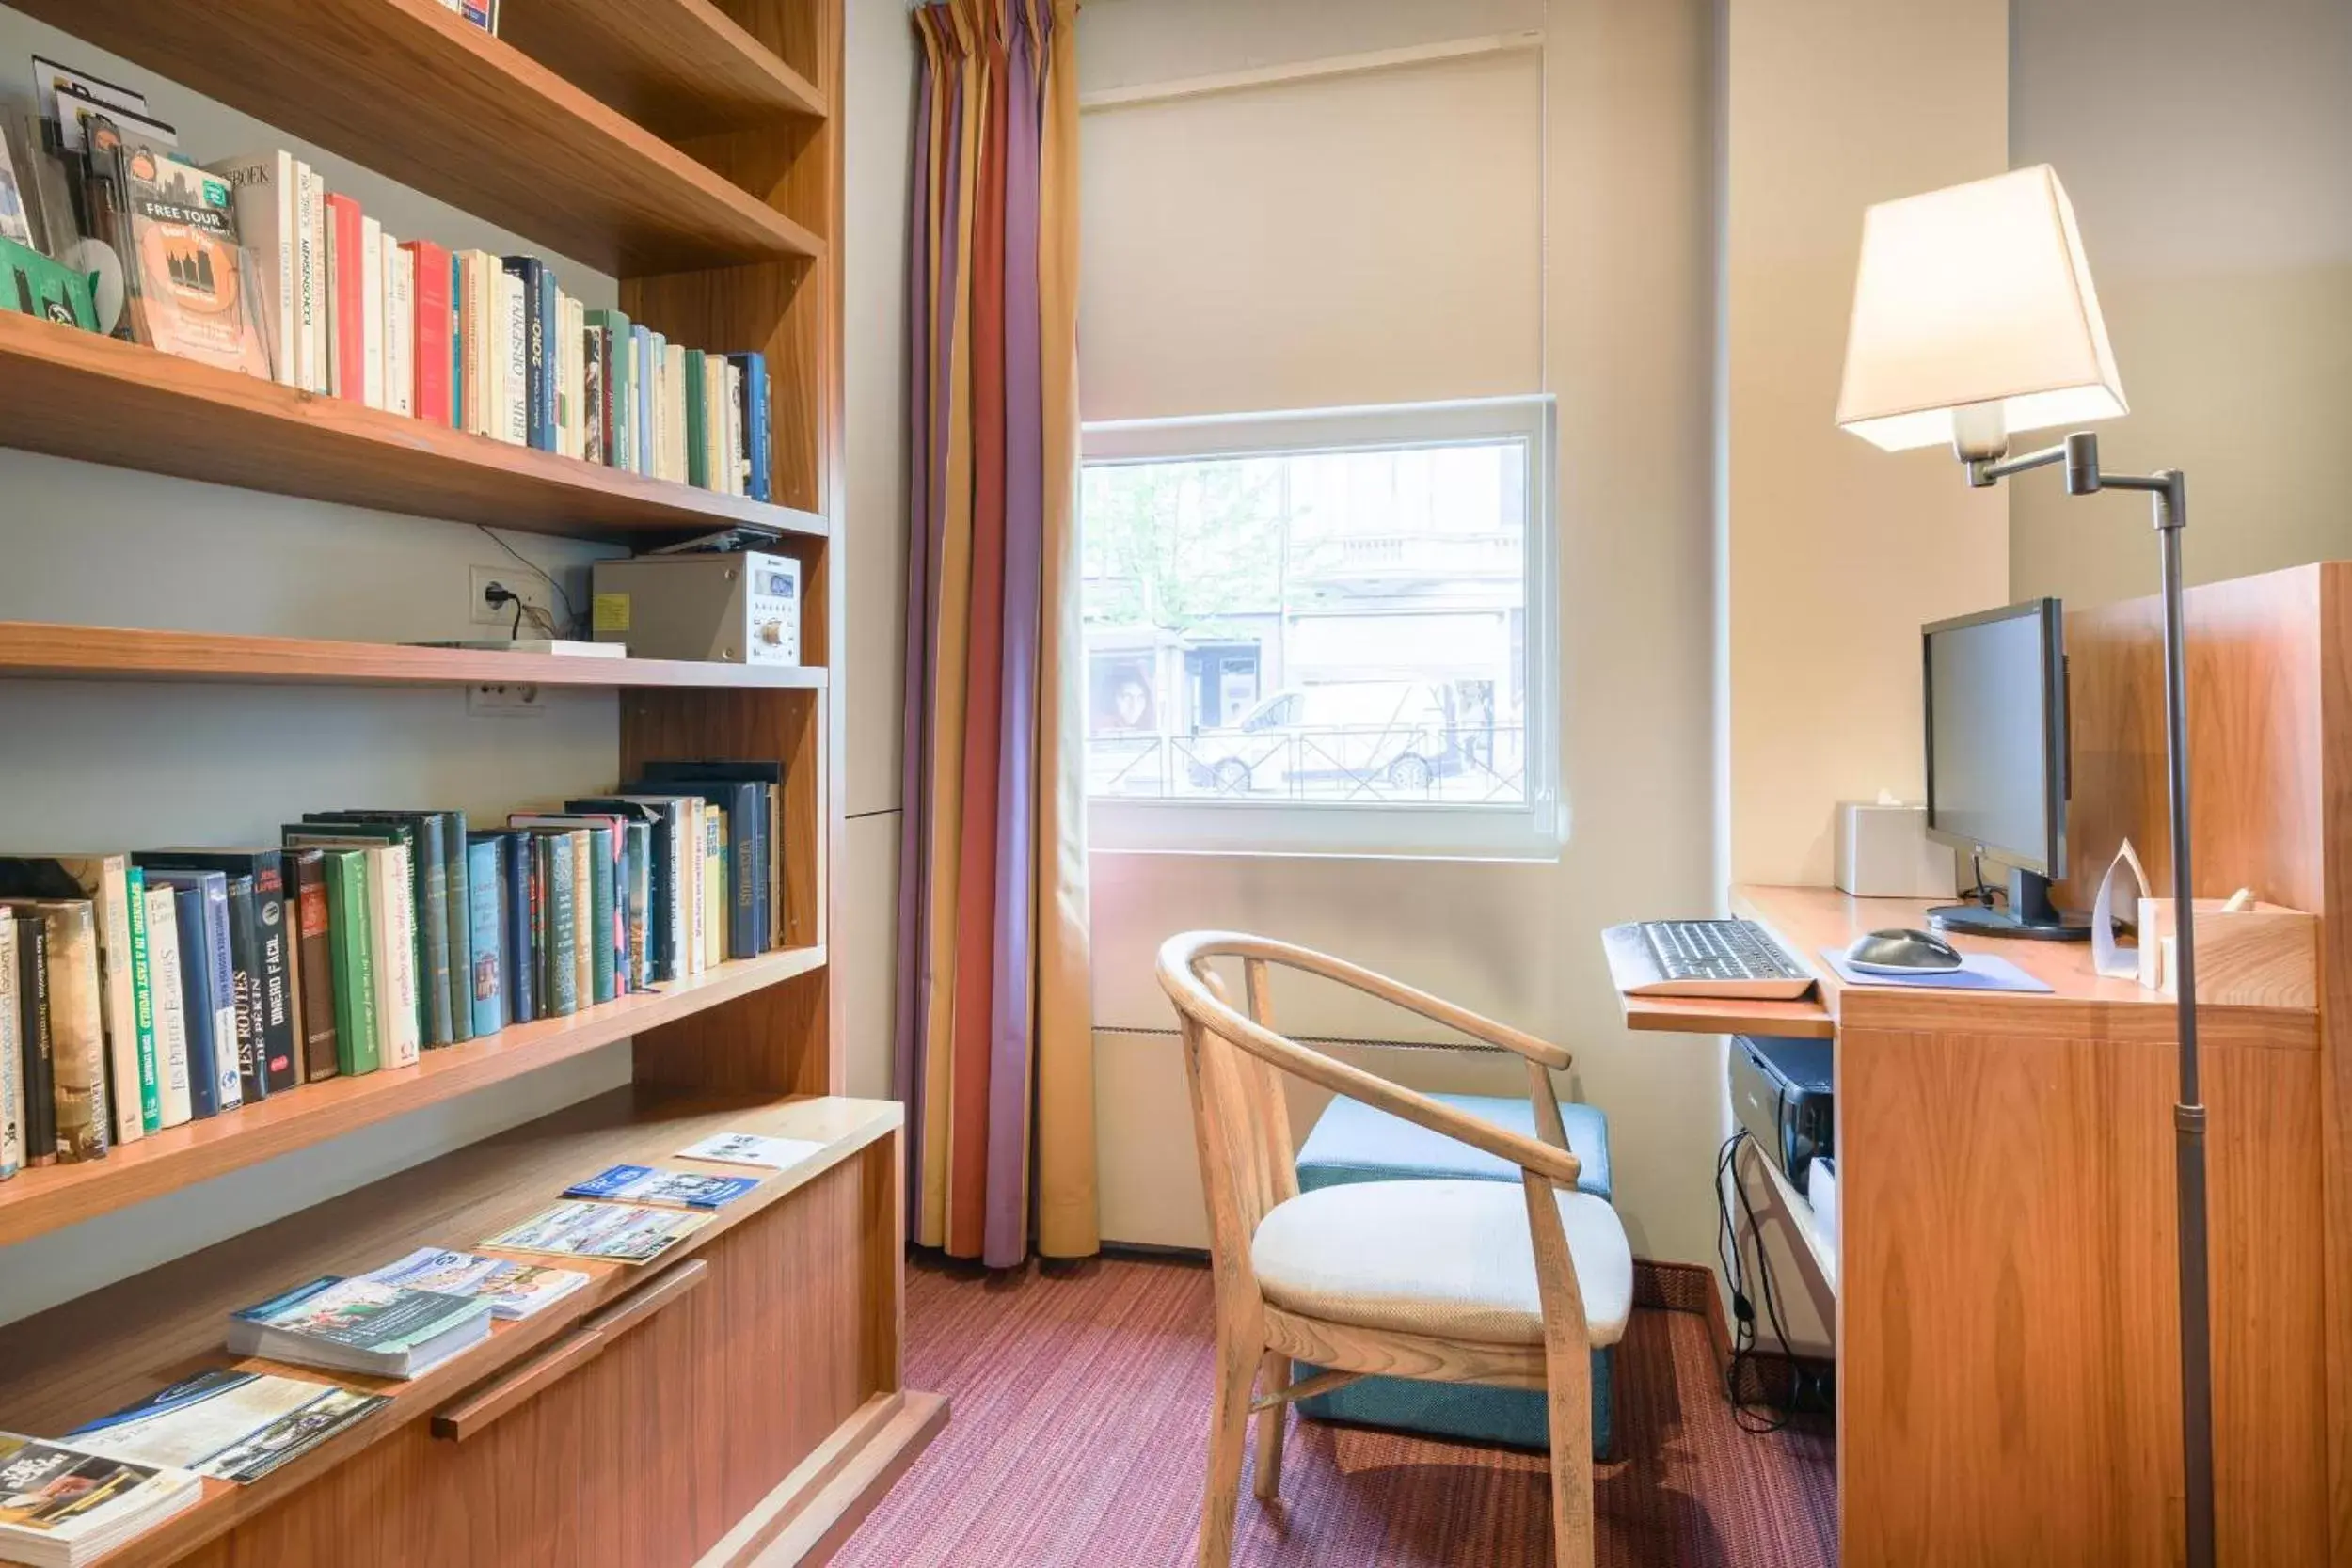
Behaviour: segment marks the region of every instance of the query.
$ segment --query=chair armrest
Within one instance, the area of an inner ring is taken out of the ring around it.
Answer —
[[[1347,985],[1491,1046],[1502,1048],[1547,1068],[1564,1070],[1573,1067],[1573,1056],[1567,1050],[1459,1006],[1448,1001],[1335,957],[1265,939],[1247,936],[1219,937],[1227,949],[1300,969]]]

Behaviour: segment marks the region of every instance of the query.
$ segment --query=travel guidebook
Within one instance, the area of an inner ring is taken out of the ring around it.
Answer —
[[[79,1448],[0,1433],[0,1560],[44,1568],[77,1568],[199,1499],[202,1481],[188,1470],[129,1463],[91,1453]]]
[[[619,1204],[564,1200],[504,1232],[485,1240],[481,1245],[505,1250],[558,1254],[643,1264],[662,1253],[675,1242],[709,1222],[710,1214]]]
[[[744,1164],[777,1170],[785,1170],[822,1149],[822,1143],[739,1132],[725,1132],[713,1135],[677,1152],[677,1157],[720,1163]]]
[[[620,1164],[565,1190],[564,1196],[636,1202],[674,1208],[715,1210],[757,1188],[760,1178],[707,1175]]]
[[[369,1279],[325,1276],[230,1316],[227,1345],[235,1354],[397,1378],[408,1378],[489,1335],[492,1313],[488,1305],[469,1297],[399,1288]]]
[[[427,1247],[358,1277],[396,1288],[471,1298],[487,1304],[498,1320],[516,1320],[530,1316],[590,1282],[589,1274],[549,1266],[485,1258],[461,1251]]]
[[[389,1402],[387,1397],[276,1375],[214,1369],[183,1381],[68,1434],[90,1451],[121,1460],[181,1468],[239,1483],[251,1482]]]

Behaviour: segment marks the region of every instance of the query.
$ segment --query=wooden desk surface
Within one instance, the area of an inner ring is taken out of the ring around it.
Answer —
[[[2000,956],[2054,989],[2048,995],[1915,987],[1857,987],[1845,984],[1820,957],[1822,948],[1842,948],[1867,931],[1888,927],[1925,928],[1927,908],[1952,900],[1856,898],[1829,887],[1743,886],[1733,889],[1733,912],[1760,924],[1817,976],[1817,997],[1795,1002],[1746,1002],[1714,998],[1620,996],[1624,1022],[1632,1029],[1689,1033],[1753,1033],[1833,1038],[1856,1006],[1867,1008],[1871,1023],[1888,1027],[1946,1023],[1955,1003],[1998,1010],[2035,1009],[2051,1026],[2081,1024],[2086,1010],[2112,1011],[2102,1031],[2154,1039],[2170,1037],[2172,1001],[2130,980],[2102,977],[2092,969],[2090,944],[1941,934],[1962,952]],[[2316,1018],[2281,1009],[2201,1008],[2201,1018],[2209,1011],[2271,1017],[2283,1022],[2274,1043],[2303,1049],[2316,1049],[2316,1028],[2296,1022]]]

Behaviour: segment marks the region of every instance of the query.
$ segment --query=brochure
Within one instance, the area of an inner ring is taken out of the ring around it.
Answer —
[[[558,1254],[641,1264],[659,1256],[681,1238],[709,1222],[709,1213],[566,1199],[502,1233],[485,1240],[481,1245],[504,1250]]]
[[[399,1260],[357,1277],[402,1289],[467,1297],[486,1303],[497,1319],[513,1321],[528,1317],[590,1282],[589,1274],[547,1265],[485,1258],[464,1251],[422,1247]]]
[[[96,1559],[125,1540],[195,1503],[201,1495],[201,1481],[190,1471],[124,1462],[65,1445],[0,1433],[0,1560],[45,1568],[73,1568]]]
[[[152,1465],[174,1466],[240,1483],[249,1482],[327,1439],[388,1402],[385,1396],[270,1374],[215,1369],[173,1385],[142,1401],[68,1433],[90,1452]]]
[[[398,1288],[367,1279],[326,1276],[230,1316],[227,1348],[236,1354],[402,1378],[408,1377],[488,1335],[492,1313],[485,1304],[465,1297]]]
[[[784,1170],[822,1150],[823,1143],[739,1132],[724,1132],[712,1135],[676,1153],[677,1157]]]
[[[759,1178],[697,1174],[626,1164],[613,1166],[564,1191],[567,1197],[628,1201],[668,1207],[715,1210],[756,1189]]]

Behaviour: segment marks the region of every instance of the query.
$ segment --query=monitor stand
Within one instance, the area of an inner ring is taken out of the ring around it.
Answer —
[[[2089,941],[2092,931],[2088,916],[2061,911],[2050,900],[2051,880],[2044,876],[2016,868],[2009,871],[2007,903],[2002,907],[1974,902],[1931,908],[1927,912],[1930,925],[1935,929],[1970,935],[2056,941]]]

